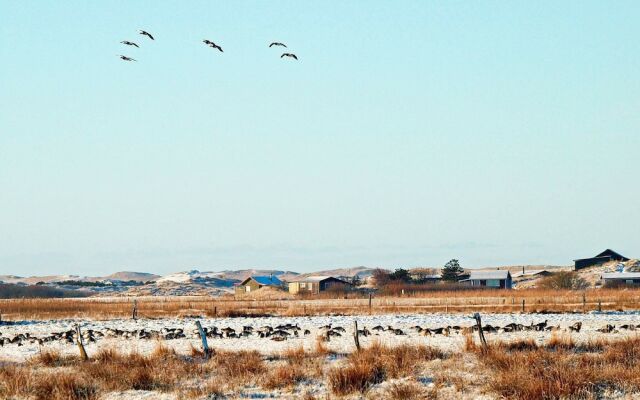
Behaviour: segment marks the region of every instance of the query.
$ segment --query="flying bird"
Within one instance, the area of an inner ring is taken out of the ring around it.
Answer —
[[[293,59],[298,60],[297,56],[295,54],[291,53],[283,53],[281,56],[281,58],[286,57],[295,58]]]
[[[152,40],[155,40],[153,36],[149,33],[143,30],[139,30],[139,34],[147,36]]]
[[[221,52],[223,52],[223,49],[218,45],[211,41],[207,39],[203,40],[203,42],[208,46],[212,48],[218,49]]]
[[[119,55],[118,57],[123,60],[126,61],[138,61],[134,59],[123,55]]]
[[[136,43],[128,41],[121,41],[120,43],[130,46],[134,46],[139,48],[139,47]]]
[[[288,47],[284,44],[279,42],[273,42],[269,45],[270,49],[272,46],[279,46],[287,48],[285,47]]]

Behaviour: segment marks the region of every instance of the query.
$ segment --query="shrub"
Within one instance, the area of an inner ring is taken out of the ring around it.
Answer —
[[[583,290],[588,288],[591,285],[575,272],[565,271],[561,271],[546,277],[541,280],[539,286],[546,289],[556,289]]]

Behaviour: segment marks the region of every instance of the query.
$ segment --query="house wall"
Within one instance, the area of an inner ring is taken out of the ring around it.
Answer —
[[[319,291],[323,291],[331,289],[346,289],[348,285],[338,280],[329,280],[331,279],[320,282],[320,284]]]
[[[301,281],[289,283],[289,292],[293,294],[304,293],[318,294],[323,291],[333,288],[339,287],[344,288],[349,285],[345,283],[336,279],[328,279],[318,282],[317,281],[307,282]]]
[[[299,291],[299,282],[292,282],[288,283],[288,289],[289,293],[293,294],[297,294]]]
[[[640,279],[634,278],[634,279],[614,278],[604,278],[603,280],[605,284],[608,283],[612,283],[631,284],[636,285],[640,284]]]
[[[486,280],[470,280],[472,286],[490,287],[495,288],[512,289],[512,281],[511,277],[506,279]]]
[[[252,279],[251,279],[244,285],[237,286],[235,292],[237,294],[243,294],[252,292],[257,290],[262,287],[259,283]],[[247,287],[251,288],[249,289],[251,290],[247,291]]]

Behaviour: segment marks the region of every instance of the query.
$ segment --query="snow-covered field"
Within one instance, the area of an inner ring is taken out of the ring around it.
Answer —
[[[273,354],[288,348],[303,347],[310,350],[316,347],[316,337],[324,332],[321,327],[329,324],[345,328],[346,332],[340,337],[333,337],[326,347],[337,352],[351,352],[354,348],[353,334],[354,321],[358,322],[359,329],[377,326],[400,328],[406,335],[398,335],[388,331],[376,332],[372,331],[372,335],[360,339],[362,345],[376,341],[390,345],[422,343],[453,351],[458,350],[465,340],[462,334],[422,336],[411,327],[436,328],[450,326],[468,327],[474,324],[473,316],[465,314],[406,314],[402,315],[323,316],[303,317],[227,318],[199,319],[204,327],[231,328],[241,332],[244,326],[251,326],[257,329],[266,325],[274,327],[283,324],[298,325],[301,329],[299,337],[291,336],[288,340],[277,342],[254,334],[248,337],[234,338],[209,338],[209,346],[219,350],[256,350],[264,354]],[[201,344],[193,318],[165,318],[161,319],[69,320],[25,321],[12,325],[0,325],[0,337],[12,338],[20,334],[28,334],[32,337],[41,338],[52,334],[73,329],[75,324],[79,324],[84,332],[91,330],[105,332],[108,328],[129,331],[160,331],[164,328],[182,328],[187,337],[172,340],[113,337],[98,338],[95,342],[85,343],[89,355],[102,348],[113,348],[123,352],[138,351],[144,353],[152,351],[161,342],[181,353],[190,353],[191,347],[200,348]],[[579,333],[571,332],[572,337],[578,341],[584,341],[597,336],[618,337],[635,334],[640,331],[623,330],[607,334],[601,333],[596,330],[608,324],[618,327],[625,324],[640,325],[640,312],[595,312],[584,314],[486,314],[482,316],[483,325],[503,326],[512,323],[527,325],[546,321],[552,326],[560,326],[562,332],[575,322],[582,322],[582,329]],[[0,361],[23,361],[43,349],[58,350],[64,354],[77,353],[77,348],[74,344],[61,340],[40,344],[36,341],[23,340],[21,344],[7,343],[0,349]],[[550,331],[523,331],[519,332],[487,334],[488,339],[508,340],[526,337],[542,342],[550,337]],[[303,330],[309,330],[311,334],[303,335]]]

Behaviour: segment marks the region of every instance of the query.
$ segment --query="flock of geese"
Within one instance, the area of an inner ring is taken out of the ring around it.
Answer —
[[[223,51],[222,47],[209,39],[205,39],[201,41],[207,46],[220,52],[224,52]],[[298,58],[295,53],[284,52],[279,58],[290,58],[298,60]],[[141,35],[146,37],[151,40],[155,40],[152,34],[144,30],[140,30],[137,32]],[[135,42],[126,40],[119,42],[124,45],[139,48],[140,46]],[[272,42],[269,46],[269,48],[274,47],[280,47],[287,48],[286,44],[279,42]],[[119,58],[125,61],[129,62],[138,60],[131,57],[124,55],[118,55]]]
[[[309,329],[303,329],[299,325],[287,323],[274,326],[267,325],[256,328],[252,326],[243,326],[241,330],[229,327],[219,328],[215,326],[203,327],[203,331],[208,338],[215,339],[237,339],[249,337],[255,337],[269,339],[275,341],[282,341],[312,334]],[[195,329],[188,333],[182,328],[165,327],[159,330],[142,329],[130,330],[114,328],[106,328],[102,330],[87,329],[82,332],[82,337],[85,343],[92,343],[104,338],[141,339],[159,339],[170,340],[190,337],[195,338],[199,337],[199,331]],[[67,331],[56,332],[40,337],[34,336],[29,333],[21,333],[11,337],[5,337],[0,333],[0,347],[12,344],[19,346],[36,343],[40,345],[58,341],[72,343],[76,342],[77,336],[76,331],[72,329]],[[559,326],[550,326],[546,320],[539,323],[527,325],[511,323],[501,327],[487,324],[482,327],[482,332],[499,334],[526,331],[555,331],[563,329]],[[463,334],[467,334],[478,331],[477,324],[468,327],[454,326],[448,326],[433,328],[414,326],[409,329],[422,336]],[[370,329],[366,327],[358,330],[358,334],[363,336],[391,334],[400,336],[408,334],[401,329],[396,327],[379,325]],[[317,337],[322,340],[330,341],[332,337],[340,337],[347,334],[347,330],[341,326],[329,324],[319,327]],[[622,330],[640,330],[640,325],[625,324],[618,327],[608,324],[596,331],[603,333],[616,333]],[[582,322],[577,322],[565,328],[572,332],[581,332]]]

